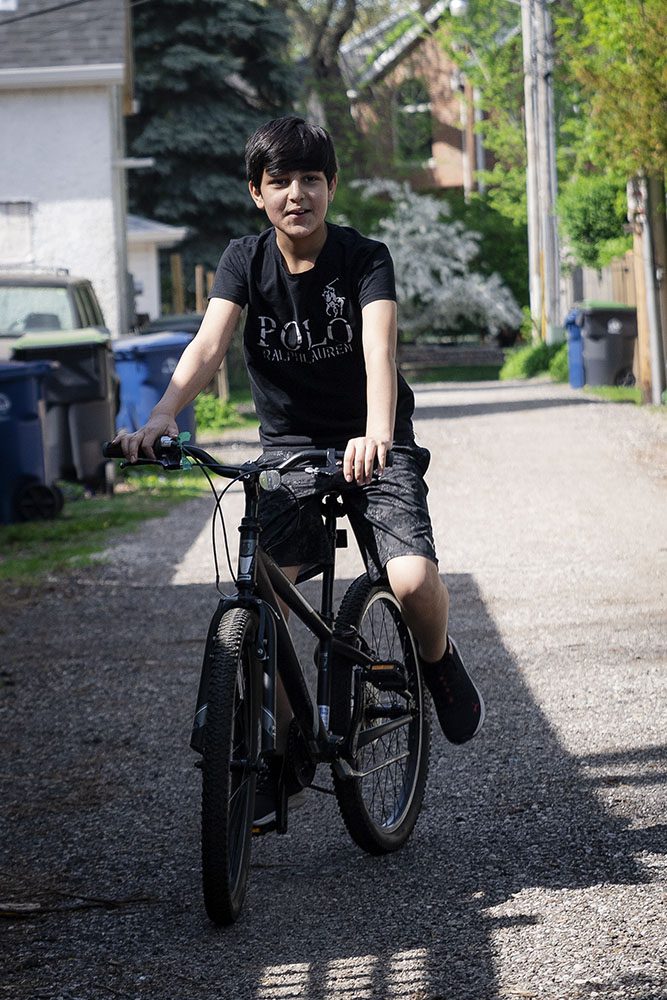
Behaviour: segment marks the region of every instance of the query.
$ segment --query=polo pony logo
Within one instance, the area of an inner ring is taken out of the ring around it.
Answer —
[[[326,312],[329,317],[336,318],[342,316],[345,300],[342,296],[337,296],[334,287],[335,282],[340,279],[336,278],[326,286],[323,291],[323,295],[325,302]]]

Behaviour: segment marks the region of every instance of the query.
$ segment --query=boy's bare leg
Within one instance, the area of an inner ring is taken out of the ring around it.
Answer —
[[[397,556],[389,561],[386,568],[390,585],[394,594],[401,605],[405,620],[416,638],[420,654],[426,662],[436,662],[445,654],[449,606],[449,593],[439,574],[437,564],[419,555]]]
[[[451,743],[466,743],[480,731],[484,720],[484,703],[482,695],[465,668],[458,649],[447,633],[449,599],[447,588],[441,580],[435,563],[421,556],[395,557],[387,563],[387,573],[391,587],[401,606],[404,618],[417,640],[422,676],[431,694],[444,735]]]

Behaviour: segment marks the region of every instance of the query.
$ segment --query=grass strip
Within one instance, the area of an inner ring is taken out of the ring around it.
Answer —
[[[641,389],[637,387],[611,386],[584,386],[585,392],[607,401],[612,402],[630,403],[638,405],[642,405],[643,401]]]
[[[469,366],[438,366],[426,368],[411,368],[408,363],[400,369],[411,383],[430,382],[461,382],[498,381],[501,366],[492,364]]]
[[[93,555],[103,550],[108,544],[112,533],[116,531],[133,531],[146,519],[166,515],[175,504],[203,495],[209,488],[204,478],[196,472],[161,475],[144,470],[135,472],[118,486],[114,496],[86,496],[83,490],[69,484],[62,484],[66,499],[63,511],[56,519],[48,521],[32,521],[0,526],[0,579],[21,583],[37,582],[41,577],[89,564]]]

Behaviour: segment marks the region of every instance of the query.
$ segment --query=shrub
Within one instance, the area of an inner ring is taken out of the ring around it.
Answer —
[[[568,351],[568,346],[566,343],[560,345],[550,361],[548,370],[550,376],[554,382],[564,383],[568,382],[569,376]]]
[[[631,237],[623,234],[627,210],[625,183],[612,177],[589,174],[571,178],[564,186],[558,201],[561,226],[567,238],[577,264],[600,269],[616,256],[623,254],[631,245]]]
[[[499,375],[500,380],[526,379],[549,370],[550,361],[560,349],[562,345],[548,345],[543,342],[523,347],[509,353]]]
[[[234,405],[228,401],[223,401],[213,394],[203,392],[196,399],[194,405],[197,430],[219,430],[236,425],[241,421],[238,411]]]
[[[497,274],[486,275],[477,269],[480,252],[480,235],[466,229],[463,222],[449,219],[450,211],[448,204],[431,196],[418,194],[406,183],[378,179],[357,183],[366,197],[387,197],[389,212],[377,224],[372,235],[387,244],[393,257],[402,332],[412,339],[434,330],[460,332],[462,326],[495,334],[504,328],[517,329],[521,321],[521,312],[512,294]]]

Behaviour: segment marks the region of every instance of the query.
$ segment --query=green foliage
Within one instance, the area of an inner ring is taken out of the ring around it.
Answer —
[[[235,405],[228,401],[224,401],[210,393],[200,393],[196,399],[194,405],[197,429],[201,431],[208,430],[220,430],[234,426],[238,426],[244,422]]]
[[[596,396],[608,402],[625,403],[631,403],[637,405],[643,405],[643,399],[642,390],[637,387],[609,386],[585,386],[584,388],[586,393]]]
[[[608,175],[588,174],[571,178],[561,191],[558,204],[559,214],[562,228],[574,253],[576,263],[585,266],[600,268],[614,256],[621,254],[631,247],[631,237],[624,235],[623,228],[627,218],[625,184]]]
[[[451,218],[461,220],[466,228],[479,234],[479,257],[477,263],[478,270],[487,275],[499,274],[514,296],[519,306],[529,303],[527,235],[525,225],[514,221],[505,213],[499,211],[488,197],[474,194],[466,204],[462,191],[449,190],[443,196],[451,210]]]
[[[352,227],[365,235],[375,231],[382,218],[386,215],[391,203],[387,195],[368,195],[363,187],[356,179],[350,182],[345,175],[341,175],[334,199],[328,214],[328,220],[335,224]]]
[[[500,365],[484,364],[482,365],[458,365],[436,366],[428,368],[412,369],[407,365],[400,367],[405,376],[412,385],[419,383],[497,381],[499,377]]]
[[[561,383],[566,383],[569,379],[568,346],[566,343],[560,345],[552,357],[549,363],[548,370],[549,374],[553,381]]]
[[[639,172],[662,174],[667,162],[667,91],[667,6],[663,0],[570,0],[567,4],[555,5],[555,21],[558,42],[568,54],[567,67],[572,80],[580,89],[580,141],[592,163],[603,168],[611,162],[628,177]]]
[[[547,345],[544,341],[539,343],[519,348],[509,353],[499,375],[501,380],[527,379],[536,375],[548,372],[551,361],[561,348],[561,345]]]
[[[525,226],[527,218],[526,199],[526,151],[522,116],[523,96],[522,48],[518,9],[504,0],[470,0],[466,16],[460,18],[444,17],[436,34],[449,56],[457,63],[480,94],[480,106],[485,118],[475,129],[482,134],[484,146],[496,161],[492,169],[480,172],[478,176],[488,188],[488,205],[518,226]]]
[[[227,239],[260,229],[262,222],[249,197],[244,176],[243,150],[247,137],[261,122],[290,110],[294,81],[293,69],[285,61],[285,23],[279,12],[256,0],[167,0],[161,3],[136,4],[133,15],[135,51],[136,91],[141,111],[127,120],[129,147],[133,155],[155,157],[155,168],[130,172],[130,199],[132,210],[167,223],[189,226],[191,236],[183,248],[188,279],[195,261],[214,268]]]
[[[174,503],[201,495],[207,485],[199,473],[160,475],[153,472],[135,470],[127,475],[126,482],[119,484],[114,497],[95,496],[89,498],[68,488],[63,514],[51,521],[36,521],[0,526],[0,579],[36,584],[44,574],[62,573],[91,562],[93,556],[111,543],[112,531],[134,531],[143,520],[168,513]]]

